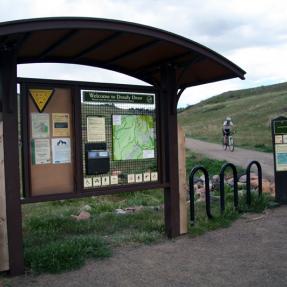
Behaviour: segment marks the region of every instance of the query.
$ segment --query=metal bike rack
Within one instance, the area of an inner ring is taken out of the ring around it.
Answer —
[[[246,198],[246,202],[249,207],[251,204],[251,185],[250,178],[251,168],[254,164],[255,165],[257,166],[258,174],[258,196],[260,197],[262,194],[262,169],[260,163],[257,161],[254,161],[250,162],[246,169],[246,176],[247,174],[246,183],[246,191],[247,189]]]
[[[221,214],[223,214],[225,210],[225,194],[224,175],[225,171],[227,168],[231,168],[233,173],[233,180],[234,186],[233,184],[234,202],[234,206],[237,210],[238,208],[238,186],[237,171],[235,165],[231,163],[227,163],[223,165],[220,171],[220,204]]]
[[[211,213],[210,193],[209,180],[209,175],[207,169],[200,165],[194,167],[191,171],[189,178],[189,184],[190,206],[190,222],[194,223],[195,219],[195,215],[194,182],[194,177],[197,172],[200,171],[204,174],[205,182],[205,193],[206,213],[208,218],[212,220],[213,216]],[[226,168],[231,168],[233,173],[233,192],[234,196],[233,200],[235,209],[238,210],[239,208],[238,182],[238,175],[237,170],[234,164],[230,163],[226,163],[221,167],[220,174],[220,209],[222,215],[225,210],[225,195],[224,176]],[[251,184],[250,180],[251,166],[256,165],[258,172],[258,196],[260,197],[262,194],[262,169],[260,163],[257,161],[253,161],[248,164],[246,171],[246,177],[247,175],[246,184],[246,191],[247,189],[246,198],[246,202],[249,207],[251,203]]]
[[[207,216],[209,219],[213,218],[210,208],[210,197],[209,178],[208,171],[202,166],[195,166],[192,170],[189,177],[189,184],[190,204],[190,221],[193,222],[194,222],[195,218],[195,212],[194,193],[194,176],[198,171],[202,171],[204,175],[205,179],[205,192],[206,212]]]

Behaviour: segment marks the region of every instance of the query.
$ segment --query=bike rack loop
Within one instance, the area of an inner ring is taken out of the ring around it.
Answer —
[[[238,208],[238,185],[237,170],[235,166],[231,163],[227,163],[223,165],[220,171],[220,203],[221,215],[225,210],[225,193],[224,176],[225,170],[229,167],[232,169],[233,173],[233,180],[234,186],[233,184],[234,200],[234,206],[237,210]]]
[[[251,189],[250,174],[252,165],[256,165],[257,166],[258,174],[258,196],[261,196],[262,194],[262,169],[260,163],[257,161],[254,161],[250,162],[246,169],[246,176],[247,174],[246,183],[246,187],[247,193],[246,202],[249,207],[251,203]]]
[[[194,176],[198,171],[202,171],[204,175],[205,179],[205,183],[206,211],[207,216],[210,220],[213,217],[210,210],[210,197],[209,178],[208,173],[206,169],[202,166],[195,166],[191,171],[190,175],[189,176],[189,184],[190,204],[190,221],[194,222],[195,218],[195,212],[194,193]]]

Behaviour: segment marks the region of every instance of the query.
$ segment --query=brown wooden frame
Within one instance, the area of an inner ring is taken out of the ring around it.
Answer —
[[[136,92],[145,92],[156,93],[154,87],[133,85],[110,84],[72,81],[50,80],[40,79],[18,78],[18,84],[20,84],[21,92],[20,98],[21,100],[21,126],[23,147],[22,152],[23,174],[23,193],[25,196],[21,200],[22,203],[28,203],[67,199],[78,198],[92,196],[112,194],[116,193],[169,187],[169,183],[164,180],[161,158],[163,158],[159,139],[161,138],[160,118],[158,114],[158,96],[156,96],[156,109],[157,137],[158,163],[159,181],[152,183],[146,183],[97,188],[92,188],[87,191],[83,187],[83,176],[82,139],[81,110],[81,102],[80,89],[91,89],[117,91]],[[74,128],[75,141],[74,146],[74,152],[75,158],[74,162],[75,178],[75,187],[73,192],[69,193],[34,196],[31,195],[31,175],[29,161],[30,157],[29,138],[29,126],[28,105],[27,100],[29,88],[68,88],[72,90],[73,106],[73,117],[74,121],[71,127]]]

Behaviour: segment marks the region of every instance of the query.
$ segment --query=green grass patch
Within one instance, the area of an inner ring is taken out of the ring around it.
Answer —
[[[91,258],[96,259],[100,259],[111,256],[113,248],[124,245],[131,244],[149,244],[164,239],[164,220],[163,211],[160,207],[163,203],[163,192],[159,190],[138,192],[121,195],[94,197],[77,200],[68,200],[52,202],[23,205],[23,222],[24,242],[25,264],[28,272],[39,273],[47,272],[52,273],[56,273],[74,269],[81,267],[87,259]],[[89,204],[91,217],[88,221],[75,221],[70,215],[77,214]],[[129,207],[131,206],[143,206],[142,210],[134,213],[126,214],[116,214],[115,209]]]
[[[49,240],[49,242],[42,242],[42,244],[30,245],[29,239],[25,241],[25,254],[24,252],[26,266],[36,273],[47,272],[52,273],[56,273],[68,270],[72,270],[80,267],[84,264],[86,259],[91,258],[103,258],[111,256],[111,248],[101,239],[94,236],[76,236],[78,237],[65,238],[67,239],[60,238],[56,240]]]

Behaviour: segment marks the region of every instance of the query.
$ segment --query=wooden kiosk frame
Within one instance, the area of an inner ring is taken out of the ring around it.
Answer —
[[[17,81],[17,65],[28,63],[65,63],[86,65],[108,69],[126,74],[144,81],[152,86],[157,93],[158,103],[157,115],[159,127],[159,160],[160,175],[158,183],[147,185],[147,188],[163,188],[165,199],[165,216],[166,232],[168,237],[175,237],[179,235],[179,193],[177,125],[177,102],[184,89],[188,87],[237,77],[244,79],[245,72],[240,68],[225,58],[211,50],[195,42],[172,33],[146,26],[119,21],[88,18],[44,18],[0,23],[0,110],[3,120],[5,183],[8,243],[10,274],[15,275],[24,273],[24,264],[22,240],[22,225],[20,187],[18,132]],[[80,192],[56,196],[46,196],[39,198],[30,197],[22,202],[29,202],[94,195],[92,191],[84,194]],[[131,191],[144,188],[144,186],[135,185],[124,189],[113,189],[112,192]],[[21,86],[25,86],[25,82],[36,83],[31,80],[19,79]],[[75,123],[76,133],[80,127]],[[76,103],[74,114],[78,112]],[[105,193],[104,189],[96,194]],[[78,164],[77,156],[74,164]],[[143,90],[148,88],[138,87]]]

